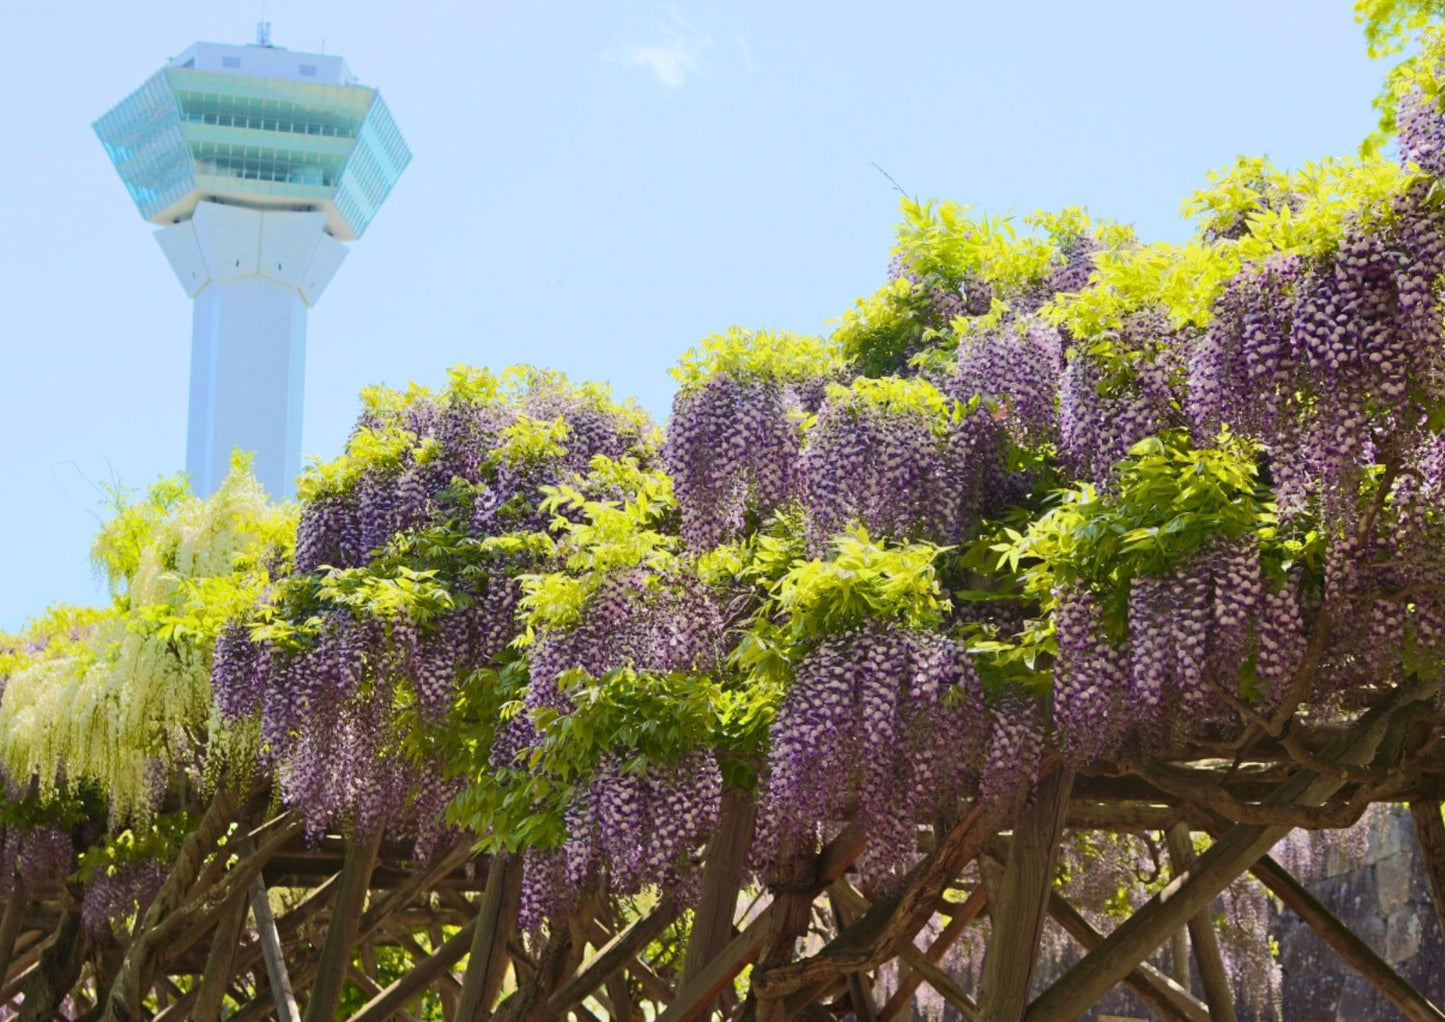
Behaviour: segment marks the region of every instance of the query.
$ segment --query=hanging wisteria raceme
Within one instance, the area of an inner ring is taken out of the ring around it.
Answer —
[[[756,867],[764,871],[799,847],[812,847],[823,824],[843,818],[851,806],[870,831],[869,847],[860,861],[861,878],[873,891],[910,864],[916,848],[916,822],[956,795],[978,771],[986,738],[981,690],[968,660],[947,638],[870,626],[826,638],[795,668],[795,678],[772,726],[766,786],[760,799],[758,830],[752,852]]]
[[[1235,431],[1270,439],[1274,450],[1287,438],[1293,440],[1301,411],[1296,396],[1308,370],[1300,352],[1294,346],[1298,338],[1292,330],[1293,292],[1305,273],[1301,256],[1273,256],[1260,264],[1248,266],[1227,283],[1217,303],[1209,329],[1190,354],[1188,410],[1198,443],[1211,444],[1226,422]],[[1276,471],[1285,468],[1276,461]]]
[[[1053,724],[1060,734],[1064,752],[1074,763],[1087,763],[1112,748],[1125,730],[1137,719],[1158,716],[1159,694],[1150,690],[1158,678],[1151,672],[1136,673],[1132,692],[1127,650],[1116,648],[1104,633],[1100,612],[1088,587],[1076,583],[1056,593],[1057,604],[1054,613],[1058,650],[1054,668],[1053,701]]]
[[[1264,690],[1255,694],[1264,703],[1277,696],[1303,651],[1304,638],[1298,606],[1288,588],[1269,594],[1262,579],[1257,548],[1249,541],[1214,544],[1168,575],[1135,577],[1131,583],[1128,606],[1127,680],[1122,727],[1137,727],[1146,745],[1176,741],[1185,726],[1195,726],[1223,711],[1218,689],[1240,692],[1245,664],[1252,659]],[[1055,714],[1059,713],[1062,694],[1055,690]]]
[[[13,824],[6,827],[0,841],[0,897],[8,898],[13,895],[17,878],[31,894],[59,883],[70,873],[75,859],[75,848],[71,835],[57,827],[48,825],[22,826]]]
[[[1119,352],[1130,353],[1130,365],[1112,375],[1099,356],[1079,346],[1072,347],[1062,373],[1058,417],[1060,459],[1065,469],[1081,479],[1099,482],[1109,480],[1114,466],[1137,442],[1175,424],[1178,382],[1186,340],[1170,327],[1166,317],[1155,309],[1131,314],[1120,329],[1113,345]]]
[[[1056,441],[1058,419],[1056,409],[1064,345],[1057,330],[1035,315],[1005,321],[997,327],[979,335],[964,335],[959,342],[956,375],[945,385],[951,396],[966,401],[977,396],[990,403],[992,412],[1019,442],[1040,443]]]
[[[1400,100],[1397,116],[1399,133],[1400,160],[1416,164],[1426,173],[1434,177],[1445,175],[1445,118],[1439,108],[1438,100],[1421,89],[1414,89]]]
[[[720,370],[696,388],[680,390],[674,399],[673,412],[662,454],[664,466],[671,477],[683,515],[682,534],[690,545],[703,550],[740,534],[750,515],[757,519],[767,516],[796,494],[794,475],[800,434],[800,400],[776,380],[739,378]]]
[[[877,381],[860,379],[852,388],[833,387],[808,434],[799,461],[807,549],[816,556],[823,554],[831,538],[851,525],[862,525],[872,536],[900,540],[921,539],[947,543],[957,541],[977,523],[984,500],[998,494],[986,484],[1000,480],[999,433],[996,420],[985,408],[954,416],[950,403],[925,379]]]
[[[693,859],[717,822],[722,783],[717,764],[710,752],[699,749],[674,766],[648,765],[644,770],[630,769],[622,756],[614,753],[604,757],[584,789],[576,794],[567,814],[568,837],[564,849],[567,882],[578,888],[605,874],[607,891],[615,895],[633,894],[650,884],[675,892],[686,904],[695,892],[697,874]]]
[[[343,568],[358,566],[364,559],[356,501],[348,495],[325,495],[306,503],[299,518],[294,559],[295,570],[302,573],[315,571],[326,565]]]
[[[143,915],[150,902],[161,888],[170,872],[167,864],[154,859],[147,859],[106,870],[97,870],[86,884],[81,901],[81,923],[91,933],[97,935],[105,934],[137,912]]]
[[[579,888],[569,883],[566,852],[560,848],[543,849],[532,845],[522,852],[522,870],[517,929],[535,939],[549,919],[566,917],[576,905],[579,897]]]
[[[1045,743],[1046,734],[1036,701],[1026,696],[1011,693],[992,706],[986,757],[979,777],[978,799],[996,818],[1010,819],[1021,810],[1032,792]]]

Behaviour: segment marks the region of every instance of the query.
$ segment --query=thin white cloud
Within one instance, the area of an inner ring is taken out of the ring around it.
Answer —
[[[647,42],[626,44],[602,54],[603,60],[624,66],[641,68],[651,73],[655,80],[666,87],[675,88],[681,87],[689,77],[697,73],[702,68],[702,52],[712,45],[708,34],[696,32],[682,15],[669,5],[660,8],[662,16],[651,32],[653,38]]]

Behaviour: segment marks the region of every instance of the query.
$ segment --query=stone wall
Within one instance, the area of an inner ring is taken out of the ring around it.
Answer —
[[[1340,834],[1326,833],[1316,839],[1324,843],[1323,876],[1307,884],[1314,894],[1402,975],[1438,1005],[1445,1005],[1445,950],[1415,838],[1409,811],[1392,808],[1374,813],[1360,824],[1368,830],[1362,861],[1352,861],[1352,841]],[[1405,1018],[1304,924],[1286,910],[1274,917],[1270,929],[1279,946],[1279,962],[1283,975],[1283,1017],[1286,1021],[1389,1022]]]

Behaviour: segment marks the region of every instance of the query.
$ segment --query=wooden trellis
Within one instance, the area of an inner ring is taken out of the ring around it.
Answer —
[[[305,843],[300,819],[288,812],[266,818],[267,793],[218,793],[186,841],[162,889],[124,943],[99,941],[81,928],[77,890],[18,891],[0,913],[0,1000],[24,1019],[76,1018],[115,1020],[222,1019],[330,1019],[348,979],[369,998],[353,1020],[412,1019],[422,994],[434,993],[449,1020],[656,1019],[666,1022],[712,1017],[763,1022],[852,1016],[875,1022],[903,1017],[915,992],[926,984],[967,1019],[1042,1021],[1083,1018],[1100,998],[1121,983],[1161,1020],[1231,1020],[1236,1017],[1208,907],[1231,882],[1249,871],[1410,1020],[1445,1020],[1444,1015],[1266,853],[1293,828],[1346,825],[1373,801],[1410,802],[1429,885],[1445,926],[1445,771],[1432,685],[1388,689],[1352,726],[1296,724],[1286,741],[1246,737],[1227,758],[1224,747],[1202,742],[1166,763],[1109,761],[1078,770],[1046,758],[1028,807],[1008,813],[973,804],[919,829],[922,858],[897,889],[871,903],[852,885],[852,866],[868,840],[861,826],[841,821],[831,842],[791,867],[786,881],[752,899],[743,868],[755,820],[750,798],[731,791],[702,864],[701,890],[678,966],[648,960],[649,949],[683,911],[670,895],[624,926],[605,904],[592,904],[553,926],[538,946],[526,946],[516,933],[520,872],[516,858],[487,859],[460,845],[419,866],[382,839]],[[1069,830],[1162,833],[1174,868],[1169,885],[1106,935],[1098,932],[1052,885],[1056,852]],[[1030,997],[1041,928],[1050,917],[1081,946],[1082,956],[1047,988]],[[969,927],[987,916],[992,924],[979,990],[966,990],[938,964]],[[383,985],[376,977],[376,954],[385,946],[411,963],[401,977]],[[1186,929],[1204,1000],[1191,993],[1177,936]],[[893,996],[881,997],[877,970],[894,961],[901,973]],[[1146,961],[1173,941],[1174,976]],[[938,936],[922,951],[914,939],[932,922]],[[1209,850],[1195,857],[1192,833],[1211,835]],[[272,915],[278,890],[285,908]]]

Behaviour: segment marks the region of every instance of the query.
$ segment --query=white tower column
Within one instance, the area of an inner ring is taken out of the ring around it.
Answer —
[[[194,300],[193,333],[186,471],[197,494],[212,493],[227,474],[233,450],[253,452],[253,472],[274,500],[291,497],[299,471],[307,309],[315,303],[347,253],[346,247],[326,233],[324,213],[255,209],[202,200],[191,218],[161,229],[156,237],[183,287]]]

